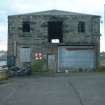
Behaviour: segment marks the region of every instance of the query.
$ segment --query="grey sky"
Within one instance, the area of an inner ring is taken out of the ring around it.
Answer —
[[[40,11],[47,10],[55,9],[68,11],[77,12],[92,14],[96,15],[100,15],[102,17],[101,19],[103,22],[104,12],[104,6],[105,0],[0,0],[0,50],[6,50],[7,48],[7,25],[8,21],[7,19],[8,15],[18,14],[25,13]],[[104,37],[104,31],[103,24],[105,23],[101,23],[101,35],[102,33],[101,40],[101,51],[105,51],[105,47],[103,46],[105,46]]]

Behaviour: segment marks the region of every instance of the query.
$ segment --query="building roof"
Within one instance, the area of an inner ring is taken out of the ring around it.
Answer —
[[[54,10],[41,11],[41,12],[33,12],[33,13],[19,14],[19,15],[64,15],[64,16],[71,16],[71,15],[90,15],[90,16],[97,16],[100,17],[100,16],[97,15],[85,14],[83,13],[70,12],[70,11],[55,10],[55,9]],[[12,16],[16,16],[16,15],[12,15]],[[18,15],[17,16],[18,16]]]

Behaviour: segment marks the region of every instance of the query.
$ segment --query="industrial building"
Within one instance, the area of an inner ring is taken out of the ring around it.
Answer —
[[[39,59],[43,59],[44,61],[44,65],[43,70],[47,70],[57,72],[64,72],[65,70],[74,71],[78,71],[79,69],[86,70],[94,70],[98,67],[99,63],[100,45],[100,16],[72,12],[57,10],[47,10],[49,11],[44,11],[40,12],[23,14],[8,16],[8,55],[9,61],[10,61],[21,67],[22,66],[26,63],[32,63],[37,60]]]

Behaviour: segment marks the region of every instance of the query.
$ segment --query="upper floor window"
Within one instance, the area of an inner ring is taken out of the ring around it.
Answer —
[[[48,24],[48,42],[55,43],[59,43],[63,42],[63,36],[62,25],[62,21],[49,21]]]
[[[30,22],[26,21],[24,23],[23,21],[22,28],[23,32],[30,32]]]
[[[78,24],[78,32],[85,32],[85,22],[80,21]]]

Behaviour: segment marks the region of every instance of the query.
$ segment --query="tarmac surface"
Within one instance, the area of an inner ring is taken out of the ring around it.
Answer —
[[[75,74],[63,74],[45,75],[36,75],[28,77],[20,77],[10,78],[10,79],[3,82],[0,81],[0,105],[105,105],[105,73],[77,73]]]

